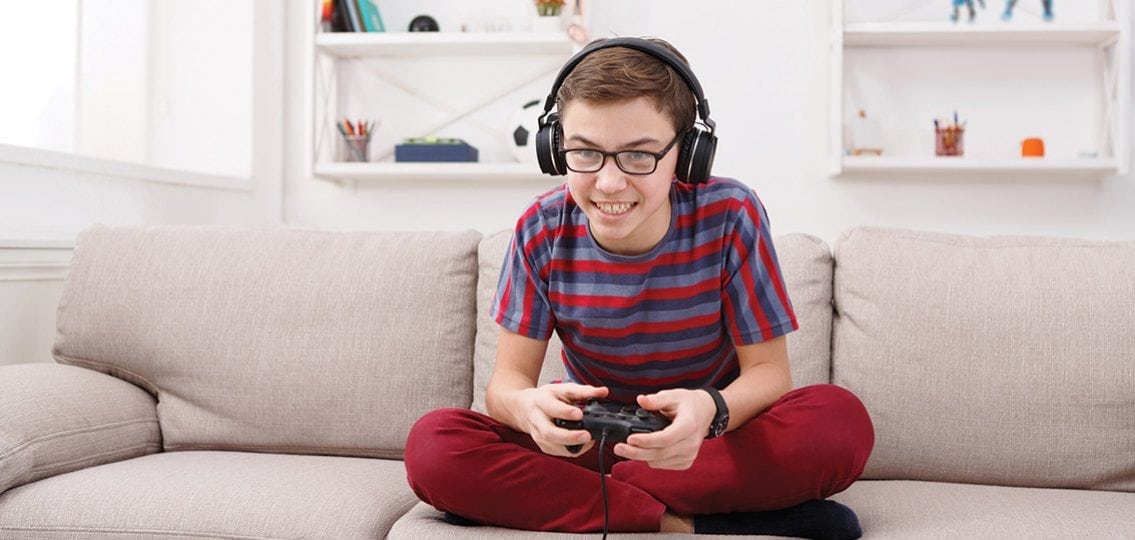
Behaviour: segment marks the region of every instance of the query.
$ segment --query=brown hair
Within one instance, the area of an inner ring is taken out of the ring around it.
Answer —
[[[563,111],[565,105],[574,100],[591,101],[605,103],[646,96],[653,102],[657,110],[667,115],[676,131],[680,133],[693,126],[696,119],[696,102],[693,94],[681,76],[662,60],[648,53],[625,47],[613,47],[596,51],[586,56],[572,71],[559,89],[556,97],[558,110]],[[688,60],[671,44],[659,38],[645,38],[670,51],[688,67]]]

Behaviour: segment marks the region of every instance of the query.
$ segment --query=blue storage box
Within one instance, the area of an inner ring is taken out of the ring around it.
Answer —
[[[403,143],[395,146],[395,162],[478,162],[478,150],[460,139],[425,138],[427,139],[409,139]]]

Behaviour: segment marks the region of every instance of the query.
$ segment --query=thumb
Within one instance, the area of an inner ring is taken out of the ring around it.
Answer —
[[[561,397],[573,401],[581,401],[589,399],[599,399],[607,396],[609,390],[605,387],[598,387],[569,383],[561,385]]]
[[[653,394],[641,395],[637,396],[637,402],[642,408],[654,411],[661,411],[677,404],[675,393],[668,390]]]

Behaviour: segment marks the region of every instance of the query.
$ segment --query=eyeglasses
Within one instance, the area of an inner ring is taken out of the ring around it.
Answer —
[[[592,173],[600,171],[604,167],[608,157],[613,157],[619,169],[628,174],[637,175],[645,175],[652,174],[656,169],[659,162],[683,136],[685,132],[679,132],[672,141],[668,144],[658,154],[642,150],[626,150],[614,152],[607,152],[595,149],[567,149],[561,148],[567,168],[572,171],[582,173]]]

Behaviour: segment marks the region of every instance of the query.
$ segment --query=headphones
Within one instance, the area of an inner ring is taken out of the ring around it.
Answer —
[[[561,146],[563,131],[558,112],[551,112],[559,89],[572,70],[588,55],[598,50],[617,47],[634,49],[648,54],[667,64],[684,80],[696,99],[698,113],[702,126],[695,123],[682,137],[676,169],[676,175],[680,181],[692,183],[704,182],[709,178],[718,139],[714,134],[715,124],[709,117],[709,107],[699,82],[687,65],[671,52],[662,46],[643,38],[621,37],[594,42],[584,48],[567,61],[557,76],[544,105],[544,112],[539,118],[535,144],[539,166],[543,173],[554,176],[565,175],[568,171]]]

